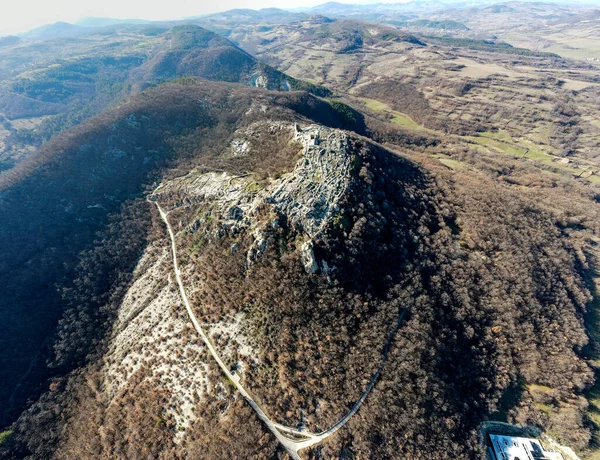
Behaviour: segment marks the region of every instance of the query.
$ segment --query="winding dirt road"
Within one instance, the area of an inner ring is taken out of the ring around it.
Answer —
[[[303,431],[288,427],[272,421],[250,395],[237,379],[232,378],[230,370],[224,363],[206,334],[200,325],[189,303],[181,277],[181,273],[177,260],[177,253],[174,233],[168,219],[168,213],[164,212],[158,203],[150,197],[149,201],[155,204],[161,216],[167,227],[171,242],[174,270],[181,297],[191,320],[196,330],[223,372],[254,410],[263,422],[275,436],[280,443],[289,453],[294,460],[301,460],[298,451],[307,448],[323,441],[345,425],[348,421],[358,410],[374,386],[381,373],[389,347],[391,339],[399,327],[405,314],[405,309],[400,315],[398,321],[390,336],[383,353],[382,363],[358,401],[347,414],[329,429],[320,433],[314,433]],[[284,432],[293,435],[294,439],[284,435]]]

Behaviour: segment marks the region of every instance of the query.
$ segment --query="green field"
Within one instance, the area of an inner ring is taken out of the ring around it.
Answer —
[[[496,132],[484,132],[477,136],[463,136],[475,149],[489,153],[493,152],[506,154],[518,158],[532,160],[539,164],[551,167],[556,170],[562,171],[577,176],[592,170],[594,174],[584,179],[593,183],[600,183],[599,169],[591,165],[578,167],[572,166],[558,162],[557,157],[543,151],[541,147],[533,142],[525,139],[516,140],[503,130]]]
[[[12,433],[11,429],[6,431],[0,432],[0,445],[1,445],[6,442]]]
[[[468,166],[466,163],[453,159],[447,155],[441,154],[434,155],[434,157],[438,159],[441,163],[453,170],[459,170],[467,168]]]
[[[428,130],[417,123],[411,118],[407,115],[403,113],[394,110],[386,104],[376,100],[365,98],[360,98],[361,101],[365,103],[366,107],[375,112],[386,113],[392,115],[391,121],[394,123],[406,128],[414,130]]]

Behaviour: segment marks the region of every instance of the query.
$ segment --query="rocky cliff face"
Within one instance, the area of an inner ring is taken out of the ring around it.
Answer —
[[[284,221],[301,235],[303,261],[307,272],[314,273],[320,269],[331,270],[326,261],[316,262],[312,249],[314,240],[323,236],[324,229],[332,224],[341,211],[339,205],[353,178],[357,159],[350,135],[345,132],[318,125],[308,126],[302,129],[298,125],[261,123],[251,126],[236,134],[231,144],[231,156],[251,155],[253,147],[252,139],[260,133],[288,132],[290,145],[297,144],[299,158],[293,170],[279,178],[259,185],[252,175],[232,175],[226,172],[200,173],[193,171],[187,175],[160,185],[153,195],[153,199],[172,202],[172,209],[183,207],[202,207],[204,213],[187,225],[187,231],[193,233],[200,232],[211,238],[210,229],[238,234],[242,229],[250,229],[255,239],[246,257],[249,262],[260,256],[269,241],[269,233]],[[266,206],[271,211],[267,217],[263,211]],[[208,219],[212,225],[206,226]]]

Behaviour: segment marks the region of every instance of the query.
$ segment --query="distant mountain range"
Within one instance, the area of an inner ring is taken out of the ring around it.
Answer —
[[[114,18],[94,17],[86,17],[77,21],[74,25],[85,27],[101,27],[122,24],[148,24],[154,22],[149,20],[137,19],[118,19]]]
[[[31,40],[45,40],[54,38],[71,37],[79,35],[85,32],[85,28],[65,22],[56,22],[56,23],[45,25],[20,34],[21,37]]]
[[[416,19],[421,15],[439,12],[449,9],[459,9],[478,8],[494,6],[510,8],[510,4],[532,3],[553,5],[578,6],[588,6],[597,4],[597,0],[576,0],[568,3],[563,0],[548,0],[544,2],[537,2],[533,0],[525,0],[518,2],[497,2],[486,0],[417,0],[405,2],[380,2],[367,0],[361,3],[327,2],[313,7],[246,9],[234,9],[208,15],[202,15],[186,18],[179,21],[154,21],[135,18],[124,19],[104,17],[85,17],[73,23],[59,22],[38,27],[18,35],[23,38],[31,40],[43,40],[76,36],[87,32],[89,28],[96,28],[122,25],[165,24],[187,23],[199,20],[236,21],[247,23],[265,22],[278,23],[301,20],[316,15],[321,15],[333,18],[354,18],[373,21],[385,19],[392,23],[397,20],[410,19]]]

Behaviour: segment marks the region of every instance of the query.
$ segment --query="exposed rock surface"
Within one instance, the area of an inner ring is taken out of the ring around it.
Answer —
[[[168,414],[172,415],[177,424],[176,439],[181,438],[190,424],[196,419],[195,408],[208,393],[220,394],[219,384],[211,384],[205,347],[198,339],[183,308],[177,287],[171,275],[171,254],[167,244],[148,248],[135,271],[136,280],[129,289],[120,307],[110,342],[110,348],[104,358],[104,385],[108,405],[126,388],[135,374],[146,369],[145,380],[151,382],[153,388],[166,391],[170,396],[165,406]],[[217,334],[228,338],[228,345],[220,350],[223,356],[230,356],[234,353],[250,356],[254,353],[239,330],[240,317],[235,317],[216,324],[206,325],[210,336]]]
[[[203,350],[201,345],[192,340],[193,336],[186,328],[188,323],[187,318],[178,308],[181,303],[176,287],[168,275],[170,255],[167,247],[161,248],[157,258],[147,252],[136,268],[137,278],[127,293],[121,305],[118,318],[114,326],[110,349],[105,356],[105,385],[108,402],[112,401],[127,384],[134,374],[146,365],[150,370],[146,377],[157,389],[166,389],[171,397],[168,406],[178,425],[185,428],[194,417],[194,405],[208,388],[209,382],[207,365],[202,358]]]
[[[155,194],[157,200],[168,199],[177,207],[203,204],[207,210],[206,214],[195,221],[188,227],[189,232],[203,231],[207,218],[219,220],[222,229],[235,233],[244,228],[251,228],[255,241],[248,253],[249,262],[260,255],[266,244],[269,232],[283,219],[305,238],[302,253],[306,271],[313,273],[320,270],[312,249],[312,241],[319,237],[324,229],[333,222],[340,210],[339,204],[351,183],[355,159],[350,136],[345,132],[314,124],[301,130],[290,125],[290,141],[302,144],[302,154],[293,171],[265,185],[258,184],[252,176],[234,176],[228,173],[200,173],[193,171],[187,175],[162,184]],[[245,155],[253,148],[250,139],[255,132],[251,126],[231,142],[232,155]],[[271,219],[265,219],[264,214],[259,212],[266,204],[272,211]],[[271,130],[283,129],[281,124],[270,126]]]

